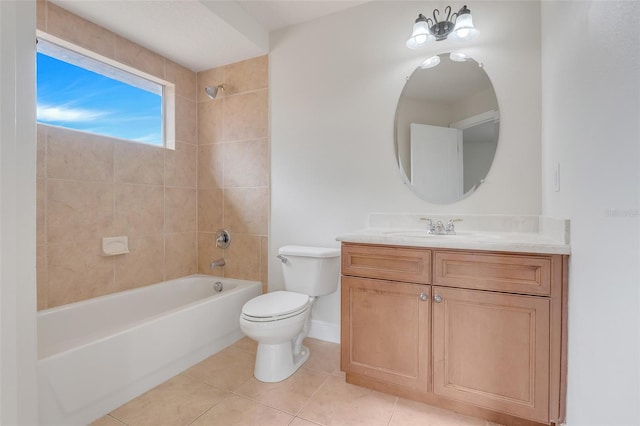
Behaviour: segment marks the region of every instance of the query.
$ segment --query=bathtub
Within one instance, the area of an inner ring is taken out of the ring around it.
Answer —
[[[239,327],[241,308],[246,301],[261,294],[260,282],[198,275],[190,276],[41,311],[37,314],[38,342],[39,415],[41,425],[85,425],[240,339],[243,335]],[[222,282],[223,290],[217,293],[214,287],[216,281]]]

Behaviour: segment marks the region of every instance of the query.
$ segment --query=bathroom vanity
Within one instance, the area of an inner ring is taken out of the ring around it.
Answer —
[[[420,226],[419,217],[404,216],[403,221],[414,223],[414,228],[373,228],[337,237],[342,243],[341,314],[341,367],[348,382],[506,424],[559,424],[564,418],[566,363],[566,324],[568,245],[568,223],[530,217],[517,225],[518,231],[461,231],[456,235],[428,235]],[[467,222],[483,223],[478,217],[466,217]],[[506,229],[514,229],[513,222]]]

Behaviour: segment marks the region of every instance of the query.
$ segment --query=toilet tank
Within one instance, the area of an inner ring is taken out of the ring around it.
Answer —
[[[339,277],[340,265],[340,248],[329,248],[302,246],[282,246],[277,253],[287,259],[282,264],[286,290],[306,294],[310,296],[321,296],[330,294],[336,291]]]

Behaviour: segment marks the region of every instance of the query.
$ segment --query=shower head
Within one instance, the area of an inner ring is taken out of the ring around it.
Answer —
[[[219,85],[217,86],[206,86],[205,89],[206,94],[212,99],[215,99],[218,93],[218,91],[224,91],[225,89],[224,85]]]

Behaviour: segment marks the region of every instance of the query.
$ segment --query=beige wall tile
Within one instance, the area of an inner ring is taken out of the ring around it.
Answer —
[[[37,163],[37,242],[40,251],[37,256],[38,309],[63,304],[157,281],[166,274],[170,279],[197,272],[197,105],[197,74],[111,32],[43,0],[37,0],[38,28],[45,30],[48,26],[51,34],[174,83],[176,87],[176,151],[38,124]],[[114,281],[114,258],[101,256],[101,237],[124,235],[130,236],[131,253],[118,258],[118,282]],[[47,135],[52,133],[52,152],[48,148]],[[165,185],[176,188],[165,192]],[[170,259],[165,259],[165,253],[169,253]]]
[[[268,87],[268,57],[267,55],[250,59],[225,66],[225,83],[226,87],[225,94],[229,95],[253,90],[264,89]]]
[[[212,145],[202,145],[198,146],[198,188],[219,188],[223,187],[223,161],[224,145],[220,144],[214,144]]]
[[[114,256],[115,286],[116,291],[126,290],[160,282],[164,280],[164,271],[162,267],[164,263],[164,239],[162,233],[143,236],[129,236],[129,249],[130,253],[116,256]]]
[[[47,240],[49,244],[55,244],[63,242],[82,241],[91,240],[98,244],[103,236],[111,236],[113,231],[113,216],[114,190],[112,184],[93,182],[72,181],[49,179],[47,183]]]
[[[260,235],[267,235],[268,229],[268,198],[269,194],[267,188],[227,188],[224,192],[224,215],[223,219],[225,227],[234,233],[238,233]]]
[[[118,182],[160,185],[164,184],[164,148],[147,145],[132,142],[118,141],[115,144],[115,181]]]
[[[223,137],[225,141],[260,138],[266,138],[268,135],[268,90],[261,90],[232,96],[225,97],[224,116],[224,126]]]
[[[165,185],[175,187],[184,187],[195,188],[197,185],[197,154],[198,146],[185,143],[177,142],[175,150],[166,149],[165,154]]]
[[[36,182],[36,244],[46,244],[47,240],[46,227],[46,179],[37,179]]]
[[[116,35],[115,38],[115,57],[116,61],[129,65],[136,69],[147,73],[159,78],[164,78],[165,72],[164,65],[165,61],[163,57],[145,48],[126,39]]]
[[[46,177],[46,144],[47,132],[48,126],[37,124],[37,144],[36,167],[36,177],[41,178]]]
[[[184,67],[169,60],[165,60],[165,79],[170,82],[175,84],[176,88],[176,94],[195,102],[197,99],[196,93],[197,87],[197,74],[194,72]]]
[[[49,127],[47,131],[47,141],[46,154],[47,174],[48,178],[73,179],[106,182],[113,182],[114,160],[114,143],[112,139],[92,134],[54,127]]]
[[[197,273],[197,235],[194,231],[193,233],[171,233],[165,235],[165,280],[168,280]]]
[[[48,305],[47,266],[47,247],[44,245],[36,245],[36,278],[37,300],[37,310],[47,309]]]
[[[198,110],[195,102],[177,95],[175,99],[176,105],[175,109],[176,123],[175,135],[176,140],[187,143],[196,144],[198,143],[197,116]]]
[[[261,277],[260,267],[261,251],[261,238],[258,236],[232,233],[232,243],[225,251],[226,266],[225,267],[225,276],[235,278],[260,281]]]
[[[211,100],[205,92],[205,86],[216,86],[224,84],[224,66],[215,68],[200,72],[197,75],[197,92],[198,102]],[[224,93],[222,93],[220,97],[224,97]]]
[[[269,257],[270,255],[268,245],[268,237],[261,237],[261,273],[260,280],[262,283],[262,292],[267,294],[268,290],[268,271]]]
[[[198,143],[201,145],[209,144],[218,142],[223,139],[224,113],[224,99],[217,99],[198,103],[197,109],[198,117]]]
[[[269,182],[269,156],[267,139],[253,140],[225,143],[224,157],[224,187],[245,187],[268,186]]]
[[[48,307],[58,306],[114,292],[113,267],[113,257],[101,256],[101,244],[99,240],[85,240],[83,241],[60,244],[49,244],[47,252],[48,300]]]
[[[46,12],[47,4],[46,0],[36,0],[36,28],[46,32]]]
[[[119,235],[123,235],[131,237],[137,236],[152,235],[162,233],[164,228],[164,190],[162,186],[155,186],[131,184],[115,184],[115,233]]]
[[[215,232],[219,229],[223,228],[223,191],[220,189],[198,189],[198,232]]]
[[[165,232],[197,232],[197,193],[195,189],[172,188],[165,188]]]
[[[210,269],[210,263],[214,260],[225,257],[225,250],[219,249],[216,245],[215,238],[215,233],[198,232],[198,273],[219,276],[225,276],[225,267],[222,268],[218,267],[214,269]]]
[[[91,22],[81,18],[61,8],[50,2],[47,2],[47,32],[62,39],[73,43],[88,49],[94,52],[112,59],[115,57],[115,34]]]

